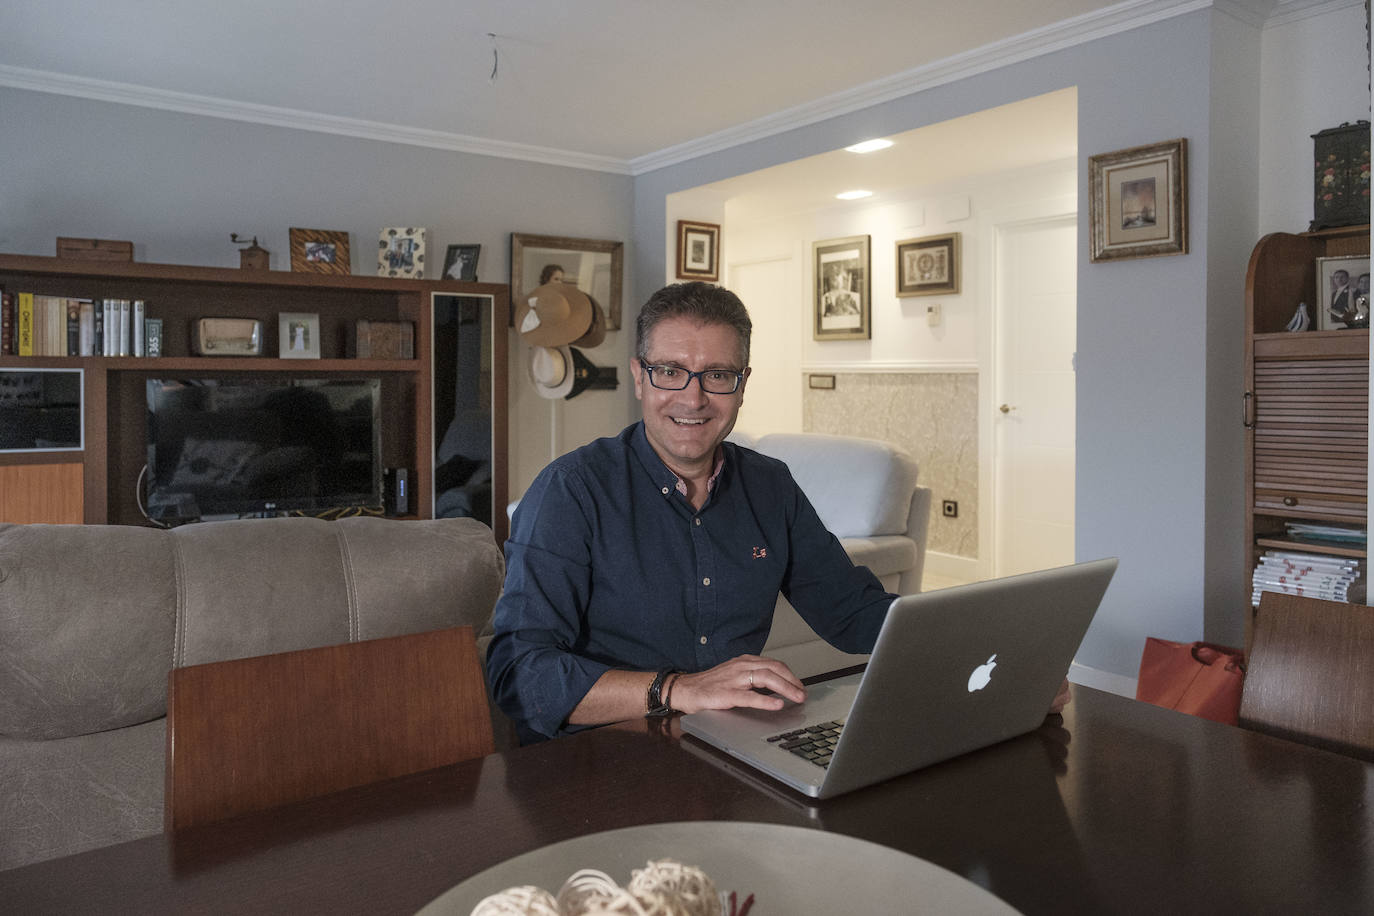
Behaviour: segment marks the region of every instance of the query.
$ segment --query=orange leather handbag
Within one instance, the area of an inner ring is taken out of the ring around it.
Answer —
[[[1244,654],[1241,650],[1204,642],[1180,643],[1151,637],[1147,638],[1141,661],[1135,699],[1214,721],[1236,725],[1241,700],[1245,670]]]

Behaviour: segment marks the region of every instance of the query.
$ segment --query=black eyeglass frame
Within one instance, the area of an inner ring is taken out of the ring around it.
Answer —
[[[714,368],[693,372],[679,366],[659,365],[650,365],[643,358],[639,358],[640,365],[647,374],[651,385],[662,390],[677,391],[686,390],[695,377],[702,391],[708,394],[719,395],[731,395],[737,392],[740,384],[745,376],[744,372],[718,368]],[[705,387],[703,376],[710,373],[714,373],[734,376],[734,383],[730,391],[713,391]],[[686,374],[686,379],[682,385],[677,387],[672,387],[660,384],[655,377],[655,370],[668,369]]]

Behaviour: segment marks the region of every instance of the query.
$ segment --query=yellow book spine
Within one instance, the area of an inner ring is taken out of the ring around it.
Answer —
[[[20,292],[18,296],[18,342],[17,355],[24,356],[34,356],[34,325],[33,294]]]

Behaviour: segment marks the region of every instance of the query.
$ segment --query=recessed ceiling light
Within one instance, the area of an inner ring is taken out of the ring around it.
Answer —
[[[870,139],[851,146],[845,147],[845,150],[854,153],[868,153],[888,148],[894,145],[893,141],[885,139]]]
[[[854,200],[866,198],[873,195],[873,191],[857,189],[839,193],[835,195],[837,199],[844,200]]]

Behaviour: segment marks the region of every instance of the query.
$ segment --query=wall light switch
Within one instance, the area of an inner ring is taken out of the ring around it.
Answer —
[[[932,327],[940,325],[942,318],[942,307],[940,303],[927,304],[927,324]]]

